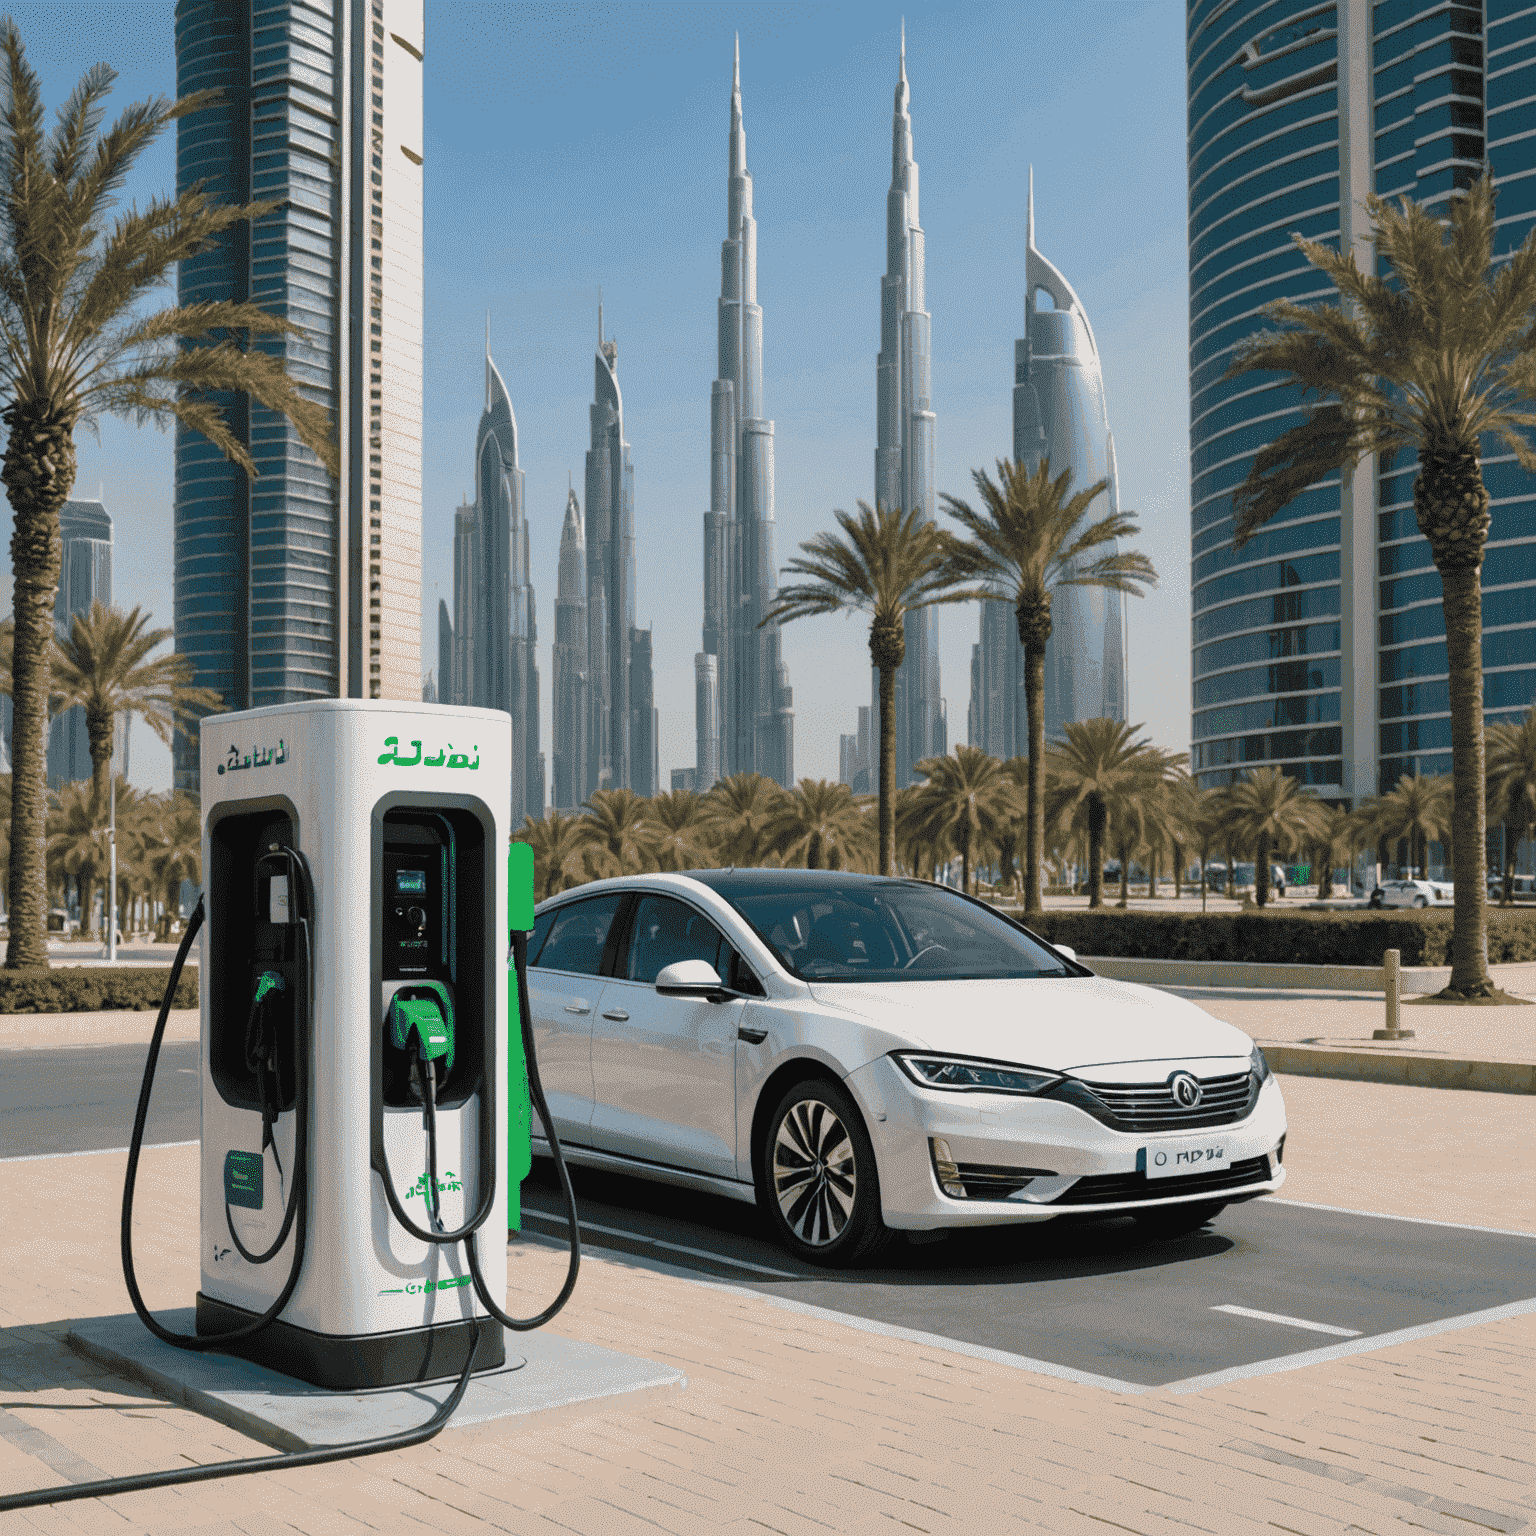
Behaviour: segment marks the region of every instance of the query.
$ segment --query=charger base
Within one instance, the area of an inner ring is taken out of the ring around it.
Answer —
[[[461,1372],[470,1349],[475,1348],[476,1372],[497,1369],[506,1363],[503,1329],[494,1318],[478,1318],[376,1335],[335,1336],[318,1333],[278,1318],[252,1337],[230,1343],[227,1352],[277,1372],[329,1390],[362,1390],[455,1377]],[[260,1314],[197,1292],[195,1322],[197,1335],[204,1337],[232,1331],[255,1320]]]

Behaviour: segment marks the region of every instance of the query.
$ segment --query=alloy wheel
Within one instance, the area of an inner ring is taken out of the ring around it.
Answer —
[[[853,1143],[841,1118],[826,1102],[816,1098],[804,1098],[792,1104],[780,1120],[774,1142],[771,1171],[773,1191],[785,1223],[799,1240],[812,1247],[822,1247],[838,1240],[852,1216],[858,1191],[858,1177]]]

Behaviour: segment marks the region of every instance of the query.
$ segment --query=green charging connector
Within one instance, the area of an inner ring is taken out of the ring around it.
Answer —
[[[265,970],[258,975],[253,1003],[258,1006],[268,994],[274,990],[280,992],[286,991],[287,985],[285,978],[277,971]]]
[[[446,987],[434,981],[423,981],[401,988],[391,999],[388,1020],[391,1045],[400,1050],[411,1050],[413,1033],[417,1041],[414,1049],[423,1061],[445,1060],[445,1072],[452,1072],[454,1057],[454,1010]]]

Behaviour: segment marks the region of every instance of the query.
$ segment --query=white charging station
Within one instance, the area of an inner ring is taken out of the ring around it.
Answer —
[[[290,1273],[295,1230],[274,1251],[295,1182],[302,1064],[308,1051],[307,1208],[302,1273],[279,1318],[234,1348],[251,1359],[321,1386],[345,1391],[456,1374],[478,1337],[480,1369],[503,1362],[502,1328],[479,1305],[460,1244],[430,1244],[411,1236],[398,1217],[450,1232],[474,1220],[494,1186],[485,1234],[506,1232],[506,1123],[492,1088],[508,1062],[506,961],[511,725],[505,712],[421,703],[327,700],[209,717],[201,723],[202,850],[207,918],[201,957],[202,1104],[200,1334],[229,1333],[263,1314],[279,1296]],[[434,1073],[437,1160],[436,1209],[428,1185],[423,1073]],[[491,1296],[506,1294],[505,1243],[483,1244],[483,1275]]]

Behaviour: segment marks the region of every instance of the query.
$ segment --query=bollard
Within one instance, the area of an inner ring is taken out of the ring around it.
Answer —
[[[1415,1037],[1415,1031],[1402,1031],[1400,1015],[1401,995],[1400,954],[1399,949],[1387,949],[1383,954],[1386,1006],[1386,1028],[1373,1030],[1373,1040],[1395,1040]]]

